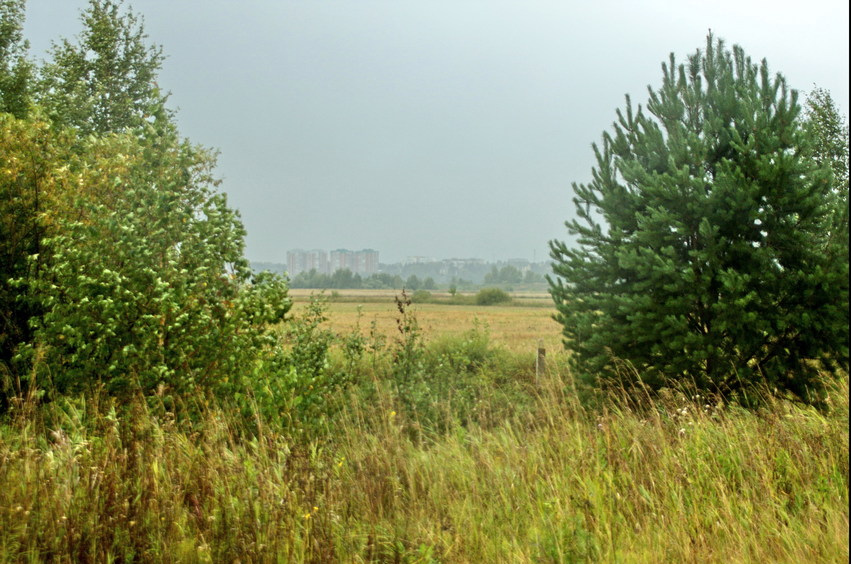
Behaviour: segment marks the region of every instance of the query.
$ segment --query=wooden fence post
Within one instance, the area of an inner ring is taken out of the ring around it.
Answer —
[[[543,341],[539,339],[538,343],[536,361],[536,382],[539,382],[541,376],[545,373],[546,369],[546,351],[543,345]]]

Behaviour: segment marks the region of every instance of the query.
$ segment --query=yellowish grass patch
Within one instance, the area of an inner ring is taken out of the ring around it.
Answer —
[[[427,303],[410,306],[427,340],[441,336],[456,336],[474,328],[477,324],[487,326],[492,342],[514,352],[534,351],[540,341],[549,352],[561,350],[560,326],[552,317],[555,312],[554,307],[542,305],[551,303],[549,294],[525,292],[514,297],[513,304],[496,306],[454,305]],[[396,334],[399,314],[394,298],[398,294],[390,290],[345,290],[337,293],[328,305],[329,327],[339,333],[349,333],[357,324],[365,334],[369,331],[373,322],[378,332],[390,336]],[[305,290],[291,290],[290,294],[295,303],[293,313],[297,314],[317,291]],[[436,297],[448,297],[435,292]]]

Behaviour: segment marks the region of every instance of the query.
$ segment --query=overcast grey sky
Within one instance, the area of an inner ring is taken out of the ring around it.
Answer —
[[[221,150],[219,173],[231,204],[240,210],[248,232],[246,253],[251,260],[284,262],[289,248],[375,248],[384,262],[398,262],[408,256],[547,259],[547,240],[567,236],[562,223],[572,214],[571,183],[588,181],[593,161],[590,145],[609,127],[628,92],[636,102],[645,102],[647,87],[661,84],[660,64],[673,51],[681,60],[703,46],[708,29],[785,75],[790,86],[806,93],[816,84],[829,90],[846,116],[849,108],[849,29],[847,0],[776,1],[718,0],[713,2],[600,0],[588,2],[434,0],[430,1],[152,0],[135,0],[128,5],[143,16],[150,42],[162,45],[167,56],[158,84],[170,92],[182,132],[195,142]],[[79,13],[87,0],[29,0],[25,30],[34,59],[41,60],[52,41],[80,33]]]

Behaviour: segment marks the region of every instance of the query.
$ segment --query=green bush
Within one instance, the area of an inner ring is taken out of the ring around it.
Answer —
[[[459,423],[465,425],[472,422],[488,424],[521,411],[528,405],[528,395],[519,392],[519,380],[507,374],[512,372],[508,353],[492,346],[487,325],[477,323],[473,329],[458,336],[444,336],[432,342],[425,342],[416,318],[409,308],[410,302],[404,294],[397,301],[400,314],[398,320],[399,336],[391,348],[392,363],[386,377],[376,373],[376,379],[388,378],[394,403],[398,406],[401,416],[411,423],[407,430],[416,438],[423,431],[441,433]]]
[[[489,305],[493,305],[512,302],[509,294],[503,290],[498,288],[484,288],[477,293],[475,301],[477,305],[481,305],[485,306]]]
[[[210,156],[162,136],[155,143],[123,134],[81,142],[81,165],[88,165],[87,189],[95,192],[105,185],[120,189],[121,197],[107,199],[90,193],[76,197],[58,195],[47,235],[41,239],[41,266],[15,281],[20,291],[42,314],[30,320],[33,337],[19,347],[16,359],[18,365],[31,365],[38,373],[50,374],[51,385],[60,393],[73,392],[104,382],[112,393],[150,392],[163,385],[180,392],[190,392],[199,386],[211,389],[240,379],[264,343],[267,326],[280,322],[290,306],[284,279],[266,273],[252,280],[246,259],[242,257],[244,230],[236,212],[228,208],[225,196],[212,190],[206,177]]]
[[[427,290],[422,289],[414,291],[411,297],[411,301],[414,303],[427,303],[431,301],[433,297],[431,292]]]
[[[257,368],[253,377],[244,387],[251,396],[242,405],[245,416],[250,416],[252,409],[256,409],[269,421],[274,421],[303,436],[310,436],[316,432],[337,406],[335,400],[340,398],[340,393],[353,379],[352,366],[362,357],[363,343],[350,337],[342,340],[323,324],[327,321],[325,300],[322,296],[313,298],[302,313],[288,320],[282,331],[279,343]],[[330,356],[331,347],[342,342],[347,362],[345,366],[331,369]]]

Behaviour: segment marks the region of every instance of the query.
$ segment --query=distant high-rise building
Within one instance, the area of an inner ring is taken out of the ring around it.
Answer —
[[[370,275],[378,272],[379,252],[372,249],[366,249],[358,251],[353,251],[346,249],[338,249],[330,252],[330,271],[334,272],[338,270],[347,269],[356,274],[365,275]]]
[[[332,274],[338,270],[347,269],[354,273],[368,276],[378,272],[379,256],[378,250],[366,249],[359,251],[353,251],[346,249],[331,250],[330,255],[323,250],[313,250],[307,251],[298,249],[288,251],[287,256],[287,270],[290,276],[294,276],[302,272],[308,272],[314,269],[319,273],[326,274]]]
[[[329,274],[329,263],[326,251],[316,249],[308,251],[297,249],[288,251],[287,256],[287,270],[290,276],[294,276],[302,272],[308,272],[315,269],[318,273],[325,274]]]
[[[337,249],[330,252],[330,270],[332,273],[338,270],[345,270],[343,269],[353,270],[351,263],[352,261],[352,251],[345,249]]]
[[[364,249],[356,253],[357,259],[357,269],[355,272],[366,275],[370,275],[378,272],[379,256],[378,251],[371,249]]]

